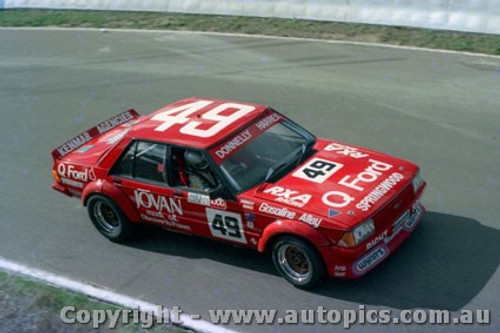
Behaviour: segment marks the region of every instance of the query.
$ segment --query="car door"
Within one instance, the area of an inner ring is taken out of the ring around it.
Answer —
[[[169,187],[166,181],[168,171],[166,167],[168,148],[166,144],[154,142],[136,140],[131,143],[121,157],[113,167],[110,174],[114,182],[127,196],[135,206],[142,220],[149,223],[160,225],[168,229],[191,233],[193,228],[188,224],[184,223],[190,219],[185,219],[186,209],[181,199],[177,197],[175,191]]]
[[[182,169],[186,168],[186,163],[183,159],[187,151],[192,151],[195,149],[182,147],[172,147],[169,161],[167,164],[172,172],[169,181],[174,190],[175,197],[181,201],[184,213],[180,219],[192,227],[194,233],[210,238],[227,241],[243,245],[254,246],[256,243],[255,235],[248,232],[248,227],[245,226],[246,221],[244,212],[241,204],[234,199],[231,199],[229,195],[224,198],[210,199],[210,190],[190,187],[188,178],[184,184],[181,180]],[[208,163],[208,171],[214,178],[215,183],[212,191],[217,187],[224,185],[214,168],[214,164]],[[204,156],[208,161],[211,157],[200,150],[198,152]]]

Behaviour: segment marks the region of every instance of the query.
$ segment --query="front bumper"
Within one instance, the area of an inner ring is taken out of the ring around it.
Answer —
[[[404,212],[396,222],[373,238],[369,242],[365,242],[356,248],[351,249],[334,245],[329,248],[330,260],[326,261],[328,264],[328,272],[330,276],[351,279],[355,279],[361,277],[381,263],[403,243],[407,239],[422,220],[425,210],[422,204],[417,199],[408,210]]]

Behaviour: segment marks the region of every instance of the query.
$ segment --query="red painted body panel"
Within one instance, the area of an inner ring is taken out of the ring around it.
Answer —
[[[324,219],[321,227],[339,229],[349,229],[361,221],[367,219],[387,204],[389,200],[400,192],[407,186],[418,169],[416,165],[397,158],[354,146],[347,146],[362,154],[360,159],[338,154],[342,151],[326,151],[325,147],[337,147],[345,145],[331,141],[319,139],[315,147],[318,151],[315,155],[274,184],[267,184],[264,188],[260,188],[260,193],[255,189],[247,193],[257,198],[276,203],[286,207],[298,214],[310,213]],[[335,163],[340,168],[323,182],[313,184],[308,180],[292,176],[295,172],[312,161],[318,159]],[[380,183],[397,173],[397,182],[386,194],[367,209],[358,209],[355,205],[372,192]],[[308,194],[312,196],[304,206],[298,207],[301,203],[273,193],[280,192],[272,189],[278,187],[285,189],[292,189],[297,192],[294,196]],[[337,213],[333,218],[328,219],[329,208]],[[330,205],[325,205],[325,201],[330,202]]]
[[[319,138],[313,148],[315,153],[275,183],[264,183],[227,200],[220,199],[205,201],[193,200],[194,194],[187,189],[143,182],[130,178],[111,176],[110,170],[133,140],[137,139],[207,150],[213,158],[215,165],[219,165],[230,153],[216,153],[228,142],[249,140],[286,118],[265,106],[220,100],[190,98],[171,104],[148,116],[131,115],[130,120],[107,127],[98,135],[94,133],[88,141],[73,149],[68,146],[55,150],[53,169],[57,175],[53,188],[68,196],[81,197],[84,205],[91,194],[100,193],[114,200],[121,208],[130,221],[156,224],[170,230],[203,236],[264,251],[268,249],[269,241],[280,235],[291,234],[305,239],[314,245],[320,253],[331,276],[353,278],[361,276],[380,263],[408,237],[421,220],[424,209],[418,202],[426,185],[423,181],[417,191],[412,183],[419,169],[411,162],[364,148]],[[369,219],[373,221],[374,233],[353,248],[339,242],[346,233],[353,230]],[[227,218],[236,221],[242,233],[237,237],[219,233],[210,221]],[[328,171],[309,179],[304,169],[328,163]],[[241,135],[246,130],[246,138]]]
[[[355,248],[348,249],[340,246],[332,246],[327,252],[322,254],[324,258],[333,254],[333,256],[325,261],[330,263],[327,267],[330,276],[354,279],[362,276],[374,268],[381,263],[403,243],[411,234],[421,221],[425,210],[420,204],[421,210],[414,222],[411,226],[404,226],[401,230],[394,232],[390,226],[385,229],[380,230],[366,242]],[[367,250],[367,245],[373,243],[374,245]],[[358,265],[363,268],[363,270],[358,269]],[[385,232],[389,235],[384,235]],[[394,234],[390,235],[391,232]]]
[[[273,238],[286,234],[297,236],[308,240],[317,247],[326,246],[331,244],[329,240],[316,229],[302,222],[294,220],[278,220],[268,225],[263,232],[258,245],[258,250],[261,252],[268,250]]]
[[[85,131],[74,137],[61,145],[52,151],[52,156],[55,161],[62,158],[70,159],[70,154],[76,151],[79,151],[86,154],[83,156],[87,159],[96,154],[93,152],[89,154],[88,149],[80,150],[84,145],[87,148],[94,146],[96,143],[105,142],[111,139],[110,131],[116,132],[116,128],[123,128],[123,124],[127,123],[129,124],[140,117],[139,115],[135,110],[131,109],[130,110],[120,113]],[[96,138],[100,138],[100,140],[96,140]]]
[[[132,137],[136,137],[148,140],[162,142],[203,149],[211,146],[219,142],[260,116],[267,110],[267,106],[245,103],[245,104],[224,100],[217,100],[205,98],[188,98],[166,106],[146,117],[139,123],[135,125],[128,135]],[[233,106],[238,105],[243,105],[248,106],[248,112],[245,111],[243,116],[230,123],[215,135],[208,137],[200,137],[187,134],[183,131],[187,124],[196,122],[196,128],[203,129],[210,129],[216,122],[211,119],[207,119],[204,115],[226,103],[229,106],[220,112],[221,115],[229,115],[234,114],[239,110]],[[164,113],[195,103],[205,102],[208,105],[200,104],[201,109],[190,114],[180,117],[178,115],[184,111],[175,112],[173,115],[167,115],[167,117],[174,117],[179,119],[169,127],[163,130],[157,129],[163,122],[154,118]],[[185,118],[185,123],[180,123]]]
[[[83,206],[86,206],[89,198],[92,194],[102,194],[103,184],[104,182],[101,180],[95,180],[86,185],[81,195],[81,198]]]

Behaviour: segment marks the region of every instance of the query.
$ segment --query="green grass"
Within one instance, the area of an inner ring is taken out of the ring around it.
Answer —
[[[0,271],[0,317],[7,318],[19,318],[21,326],[26,318],[40,317],[35,321],[39,325],[52,328],[58,331],[70,328],[69,324],[64,324],[59,318],[59,314],[62,308],[69,305],[74,306],[76,310],[119,310],[123,308],[96,300],[83,295],[72,292],[39,282]],[[155,325],[151,328],[147,330],[142,328],[139,324],[118,324],[117,332],[134,332],[185,333],[186,331],[177,327],[170,327]],[[85,325],[77,324],[74,328],[85,328]],[[108,331],[106,324],[100,326],[106,331]],[[90,324],[87,328],[91,330]],[[43,321],[48,322],[44,324]]]
[[[396,27],[362,24],[354,24],[305,20],[227,16],[137,12],[122,12],[59,10],[2,10],[0,14],[0,26],[18,27],[23,26],[35,27],[48,26],[72,27],[120,28],[187,30],[254,34],[354,41],[371,42],[473,52],[500,55],[500,35],[494,35]]]
[[[0,287],[2,291],[7,292],[12,297],[28,297],[33,298],[34,302],[29,306],[34,309],[39,307],[43,307],[57,314],[60,309],[69,304],[81,309],[107,309],[114,310],[119,308],[109,304],[93,301],[85,296],[74,293],[64,291],[45,284],[0,272]]]

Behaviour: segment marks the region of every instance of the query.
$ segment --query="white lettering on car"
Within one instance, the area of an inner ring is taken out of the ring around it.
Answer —
[[[327,151],[333,151],[340,155],[348,156],[357,159],[358,159],[370,156],[369,155],[361,152],[356,148],[336,143],[331,143],[325,147],[324,150]]]
[[[358,174],[355,178],[351,179],[351,175],[347,175],[340,180],[339,184],[350,188],[358,191],[362,191],[365,189],[358,183],[369,183],[373,182],[377,180],[379,176],[381,176],[383,171],[387,171],[393,167],[391,164],[380,162],[373,159],[368,160],[371,164],[365,170]]]
[[[275,201],[280,202],[298,207],[302,207],[308,203],[312,196],[309,194],[302,194],[297,191],[292,190],[278,186],[274,186],[270,188],[263,191],[267,193],[276,197]]]
[[[150,119],[162,122],[162,124],[156,127],[155,131],[163,132],[175,124],[186,124],[178,131],[183,134],[205,138],[214,136],[232,123],[255,110],[254,106],[236,103],[227,103],[221,104],[201,115],[201,119],[213,122],[212,126],[205,128],[199,127],[204,123],[193,119],[197,118],[190,118],[193,114],[214,103],[213,101],[205,100],[200,100],[195,102],[183,105],[157,113]],[[227,114],[227,110],[233,110],[232,114]]]
[[[374,204],[380,199],[388,192],[398,183],[405,178],[403,175],[397,172],[396,171],[377,186],[366,196],[360,201],[356,204],[356,208],[357,208],[363,211],[368,211],[372,206]]]
[[[165,211],[169,214],[177,214],[182,216],[183,212],[181,202],[179,199],[170,198],[160,195],[156,195],[150,192],[141,190],[135,190],[134,192],[137,208],[141,208],[149,209],[153,208],[159,212]]]
[[[308,224],[314,227],[314,228],[318,228],[320,225],[322,221],[322,218],[318,217],[315,216],[307,213],[303,213],[300,217],[299,220]]]
[[[80,181],[85,182],[96,180],[96,177],[93,168],[85,168],[83,171],[75,169],[77,168],[73,165],[69,164],[60,163],[57,168],[57,171],[60,176]]]
[[[249,210],[254,210],[254,205],[256,204],[252,201],[244,199],[241,199],[240,201],[242,205],[243,208]]]
[[[56,150],[57,154],[59,154],[59,157],[63,157],[71,152],[87,143],[97,136],[96,135],[95,131],[100,135],[120,125],[128,122],[133,119],[137,114],[132,110],[123,112],[99,124],[93,128],[76,136],[59,146]]]
[[[361,260],[357,265],[357,267],[361,272],[366,270],[375,264],[383,258],[385,254],[385,250],[382,248],[378,248],[377,250],[372,253]]]
[[[358,262],[355,266],[355,269],[352,271],[357,275],[359,275],[366,271],[376,264],[383,260],[386,256],[388,253],[383,247],[379,247],[369,253],[360,260]]]
[[[387,236],[389,231],[387,230],[385,230],[385,231],[370,241],[366,244],[366,249],[368,250],[375,246],[376,245],[383,240]]]
[[[128,111],[126,111],[101,123],[97,125],[97,129],[99,133],[100,134],[104,133],[120,125],[125,123],[134,118],[134,116]]]
[[[196,193],[192,192],[189,192],[188,195],[187,201],[191,203],[197,204],[205,206],[209,206],[210,204],[210,199],[209,195]]]
[[[287,209],[288,208],[282,207],[277,207],[270,205],[266,203],[262,203],[259,207],[259,211],[271,214],[277,216],[289,219],[293,219],[295,217],[296,213]]]
[[[224,210],[227,209],[227,204],[226,200],[222,199],[223,198],[218,198],[216,199],[212,199],[210,202],[210,206],[216,207]]]
[[[164,225],[167,228],[172,228],[179,229],[183,231],[187,232],[191,231],[191,226],[179,223],[175,215],[164,216],[161,213],[148,210],[147,209],[146,214],[141,213],[140,216],[143,221]]]
[[[256,123],[256,127],[260,130],[262,131],[274,124],[282,118],[277,114],[275,113],[264,118]]]
[[[330,191],[325,193],[322,197],[322,202],[326,205],[336,208],[340,208],[348,206],[353,200],[354,202],[354,198],[343,192],[337,191]],[[342,200],[335,200],[332,198],[339,198]]]
[[[85,132],[71,139],[57,148],[57,150],[61,157],[65,156],[66,155],[70,152],[78,148],[88,142],[92,140],[92,138],[88,132]]]
[[[250,130],[245,130],[231,140],[225,144],[214,153],[221,159],[228,155],[249,140],[252,136],[250,132]]]

